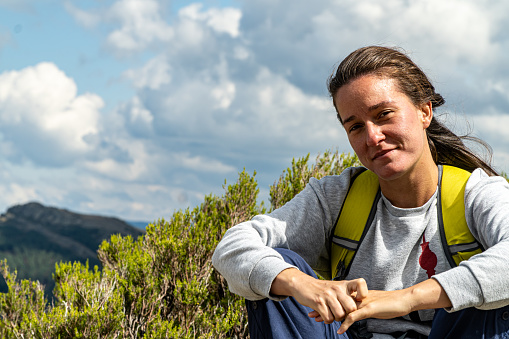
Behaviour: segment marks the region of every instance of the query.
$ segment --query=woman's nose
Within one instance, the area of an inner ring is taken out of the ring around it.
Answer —
[[[374,124],[370,123],[369,122],[366,126],[366,144],[369,146],[377,146],[385,137],[380,127]]]

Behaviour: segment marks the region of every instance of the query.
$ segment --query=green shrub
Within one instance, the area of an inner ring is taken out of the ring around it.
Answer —
[[[308,166],[309,154],[306,156],[297,160],[292,159],[292,166],[283,171],[283,173],[270,189],[270,194],[271,210],[277,209],[289,201],[305,187],[311,177],[319,179],[327,175],[338,175],[346,168],[354,166],[361,166],[357,156],[343,153],[339,155],[338,151],[333,152],[327,151],[322,155],[318,155],[315,164]]]
[[[161,220],[148,226],[145,235],[138,238],[115,236],[102,243],[98,250],[98,257],[103,267],[90,269],[88,264],[59,262],[56,266],[53,278],[55,285],[53,302],[48,304],[41,283],[28,280],[17,281],[16,271],[11,272],[5,260],[0,263],[0,268],[9,288],[8,292],[0,295],[0,337],[6,338],[247,338],[247,315],[243,299],[229,292],[226,282],[211,265],[212,253],[226,230],[236,224],[266,211],[263,203],[257,203],[258,191],[255,176],[242,171],[235,185],[224,185],[225,193],[220,198],[209,194],[201,205],[191,210],[178,211],[168,220]],[[338,174],[346,167],[359,164],[356,157],[335,152],[327,152],[317,157],[315,165],[308,166],[309,155],[292,162],[292,167],[286,170],[270,190],[271,209],[279,207],[303,189],[310,177],[320,177],[330,174]]]

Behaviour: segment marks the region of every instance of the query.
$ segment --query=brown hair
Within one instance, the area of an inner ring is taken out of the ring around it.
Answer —
[[[440,106],[445,102],[443,97],[435,91],[433,86],[423,71],[405,54],[397,49],[378,46],[368,46],[356,50],[349,55],[340,63],[335,74],[331,75],[328,80],[328,89],[336,109],[338,120],[342,122],[336,107],[335,95],[340,88],[360,76],[370,74],[391,78],[396,80],[400,90],[408,96],[417,107],[431,101],[433,109]],[[451,165],[471,171],[477,168],[482,168],[490,175],[497,175],[496,171],[486,162],[474,153],[464,144],[463,140],[473,141],[482,146],[487,152],[490,159],[492,152],[490,146],[480,139],[470,136],[458,136],[433,117],[430,125],[427,129],[427,139],[435,163]]]

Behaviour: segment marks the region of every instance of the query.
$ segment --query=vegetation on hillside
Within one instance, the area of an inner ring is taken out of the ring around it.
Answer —
[[[54,299],[50,305],[44,295],[43,287],[38,281],[16,280],[16,271],[11,271],[6,260],[0,262],[0,271],[6,279],[9,291],[0,295],[0,337],[6,338],[247,338],[247,316],[243,299],[229,292],[225,281],[211,265],[211,256],[218,242],[229,227],[267,211],[263,203],[257,203],[259,190],[254,176],[242,171],[235,184],[224,185],[225,193],[220,197],[208,195],[200,206],[175,213],[169,220],[161,220],[148,226],[146,234],[135,239],[130,236],[113,236],[99,246],[98,255],[102,269],[75,262],[61,262],[56,265],[53,277],[55,284]],[[270,211],[281,206],[302,190],[310,178],[341,173],[344,168],[359,164],[355,156],[340,154],[336,151],[317,156],[315,164],[308,164],[309,156],[295,160],[270,189]]]
[[[17,280],[28,279],[37,280],[45,286],[45,294],[47,298],[52,299],[52,292],[55,286],[52,276],[55,270],[55,262],[71,262],[78,261],[84,264],[89,261],[90,266],[101,265],[96,253],[99,246],[105,239],[109,239],[114,234],[130,235],[134,237],[145,233],[145,231],[134,227],[116,218],[81,214],[62,209],[46,206],[36,202],[29,203],[13,206],[0,216],[0,259],[6,259],[11,270],[17,270]],[[4,279],[0,276],[0,292],[8,291]]]

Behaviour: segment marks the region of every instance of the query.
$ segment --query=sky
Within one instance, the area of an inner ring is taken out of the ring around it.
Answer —
[[[152,221],[169,218],[177,210],[199,205],[206,194],[222,195],[224,182],[234,183],[244,167],[251,175],[255,170],[262,200],[267,200],[269,188],[295,158],[337,149],[341,152],[352,152],[326,90],[326,80],[340,61],[356,48],[368,45],[396,46],[402,48],[423,69],[447,101],[434,114],[459,134],[470,133],[485,140],[493,147],[493,164],[497,170],[509,172],[509,22],[509,2],[480,0],[385,0],[248,1],[238,0],[193,1],[132,0],[0,0],[0,212],[11,206],[33,201],[82,213],[115,216],[125,220]]]

